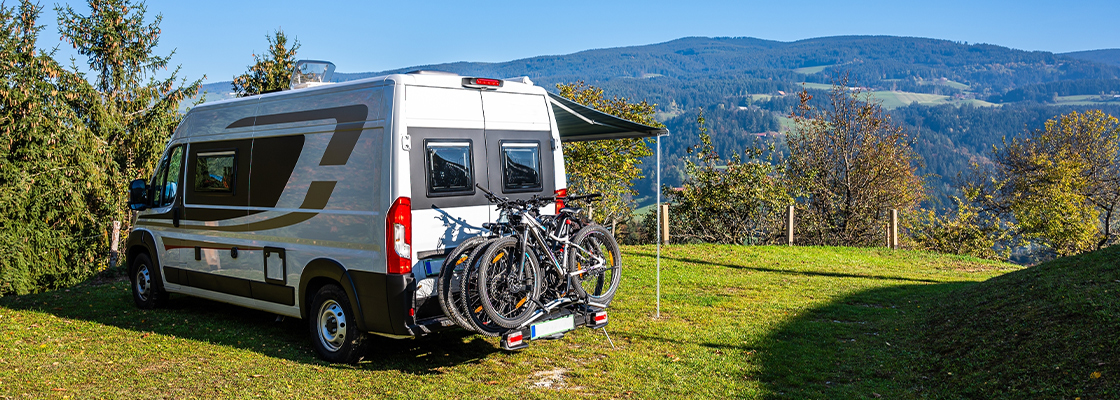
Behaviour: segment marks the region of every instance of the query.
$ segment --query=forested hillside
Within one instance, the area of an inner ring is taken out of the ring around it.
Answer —
[[[1120,49],[1102,49],[1100,50],[1093,50],[1063,53],[1059,54],[1061,55],[1072,58],[1116,65],[1120,66]]]
[[[751,38],[723,38],[689,37],[652,45],[589,50],[567,55],[541,56],[499,63],[462,62],[417,66],[377,72],[335,73],[336,82],[416,70],[441,70],[469,76],[506,77],[526,76],[550,90],[558,83],[581,81],[606,89],[606,94],[657,103],[658,117],[674,134],[663,141],[664,184],[679,185],[685,148],[696,143],[695,114],[703,108],[716,147],[725,153],[740,151],[758,140],[769,141],[782,148],[784,130],[799,90],[807,89],[820,98],[840,74],[848,74],[850,81],[889,108],[896,121],[918,136],[918,152],[924,159],[934,195],[951,190],[955,176],[1005,138],[1040,128],[1044,120],[1071,110],[1102,108],[1117,116],[1120,106],[1120,49],[1059,54],[1019,50],[988,44],[972,44],[925,38],[878,36],[839,36],[783,42]],[[205,86],[209,99],[226,98],[230,90],[228,81]],[[651,178],[636,183],[642,197],[650,196],[655,188]],[[650,177],[653,171],[652,158],[644,167]]]

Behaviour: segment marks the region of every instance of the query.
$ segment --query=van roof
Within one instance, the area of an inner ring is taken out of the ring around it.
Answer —
[[[279,98],[291,95],[305,94],[318,91],[339,91],[357,88],[390,85],[426,86],[464,89],[462,79],[467,77],[452,73],[444,73],[440,71],[417,71],[413,73],[387,75],[310,87],[301,89],[285,90],[257,95],[205,103],[195,106],[194,109],[203,109],[223,106],[228,104],[267,98]],[[544,95],[548,93],[542,87],[531,84],[522,83],[519,78],[514,80],[503,79],[503,87],[492,89],[484,89],[502,92]],[[484,90],[482,89],[468,89],[472,90]]]

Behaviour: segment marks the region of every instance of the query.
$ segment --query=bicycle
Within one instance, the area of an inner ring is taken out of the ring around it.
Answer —
[[[495,240],[489,245],[478,266],[478,292],[484,310],[495,324],[507,328],[518,328],[539,319],[559,307],[573,302],[603,308],[609,303],[617,289],[621,272],[621,259],[617,243],[605,228],[592,224],[580,227],[574,234],[564,228],[571,224],[579,209],[565,208],[555,217],[541,219],[538,208],[555,201],[556,197],[534,197],[527,200],[515,200],[499,197],[480,185],[475,185],[508,216],[513,235]],[[542,289],[542,277],[547,271],[554,276],[547,288],[556,296],[545,303],[539,302]],[[595,288],[589,292],[585,286],[592,281]]]

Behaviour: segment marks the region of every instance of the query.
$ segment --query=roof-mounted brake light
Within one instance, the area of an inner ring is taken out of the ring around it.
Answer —
[[[503,81],[498,79],[484,78],[463,78],[463,86],[465,87],[479,89],[495,89],[503,86]]]

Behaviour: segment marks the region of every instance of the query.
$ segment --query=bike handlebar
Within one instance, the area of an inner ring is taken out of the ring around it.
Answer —
[[[599,193],[575,196],[559,196],[539,197],[535,195],[529,199],[511,199],[507,197],[500,197],[491,191],[477,183],[474,185],[479,189],[483,191],[489,201],[497,204],[500,208],[522,208],[530,206],[542,207],[559,199],[566,201],[577,201],[581,200],[594,201],[601,199],[603,196]]]

